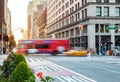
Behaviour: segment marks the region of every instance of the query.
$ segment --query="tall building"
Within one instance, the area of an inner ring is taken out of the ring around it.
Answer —
[[[46,1],[48,0],[31,0],[33,1],[29,2],[28,7],[28,38],[31,39],[38,39],[39,37],[39,19],[40,13],[41,15],[43,11],[44,12],[42,7],[41,9],[42,4],[44,6],[46,6]]]
[[[120,46],[120,44],[117,42],[120,41],[120,0],[48,0],[47,6],[48,4],[47,11],[47,25],[46,27],[47,31],[47,35],[51,37],[53,34],[55,37],[56,38],[65,38],[70,40],[70,44],[71,48],[80,47],[87,49],[93,48],[94,49],[98,52],[99,52],[99,46],[104,48],[100,49],[108,50],[112,49],[116,46]]]
[[[9,37],[12,33],[11,28],[11,13],[8,7],[7,9],[7,15],[6,24],[7,34]]]
[[[0,42],[1,40],[0,44],[0,48],[7,47],[8,45],[7,44],[9,40],[8,34],[8,30],[10,30],[6,27],[8,27],[8,25],[10,25],[10,21],[11,21],[10,19],[8,24],[8,17],[9,19],[8,15],[8,11],[7,4],[8,0],[0,0]],[[10,16],[10,13],[9,14]],[[9,26],[10,27],[12,26]]]

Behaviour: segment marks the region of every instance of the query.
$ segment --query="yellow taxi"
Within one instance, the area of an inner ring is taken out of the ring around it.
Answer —
[[[70,56],[87,56],[87,50],[70,50],[62,53],[65,55]]]

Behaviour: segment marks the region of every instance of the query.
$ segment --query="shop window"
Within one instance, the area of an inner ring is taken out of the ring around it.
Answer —
[[[99,24],[96,24],[95,27],[95,32],[98,33],[99,31]]]
[[[120,3],[120,0],[114,0],[117,2],[115,3]]]
[[[105,33],[108,33],[109,32],[107,28],[108,28],[109,25],[105,25]]]
[[[104,3],[109,3],[109,0],[104,0]]]
[[[102,23],[100,26],[100,32],[103,33],[104,33],[104,25]]]
[[[103,1],[99,0],[96,0],[97,3],[101,3]]]

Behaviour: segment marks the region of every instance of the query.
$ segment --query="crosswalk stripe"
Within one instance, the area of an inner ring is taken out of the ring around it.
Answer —
[[[75,72],[73,72],[73,71],[63,67],[49,61],[43,59],[37,58],[29,58],[26,60],[31,62],[28,62],[29,66],[32,61],[33,64],[36,63],[34,64],[38,63],[38,67],[37,65],[34,69],[36,73],[40,71],[41,72],[46,73],[53,72],[51,71],[56,72],[54,71],[58,72],[62,72],[60,71],[66,72],[63,70],[66,70],[70,72],[76,74],[73,76],[67,76],[69,75],[63,76],[53,76],[59,80],[61,81],[59,82],[97,82],[89,78],[87,78],[87,77],[82,75]],[[48,66],[51,65],[53,66]],[[32,64],[31,65],[32,67]]]
[[[72,78],[80,82],[86,82],[82,79],[78,79],[77,76],[72,76]]]
[[[62,78],[68,82],[77,82],[77,81],[68,76],[62,76]]]
[[[55,76],[56,79],[60,80],[60,82],[67,82],[58,76]]]

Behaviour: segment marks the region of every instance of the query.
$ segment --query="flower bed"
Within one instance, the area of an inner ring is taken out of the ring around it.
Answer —
[[[0,82],[35,82],[36,78],[36,77],[34,76],[37,76],[41,82],[53,82],[54,80],[52,77],[48,76],[43,76],[43,73],[41,72],[39,72],[35,75],[34,75],[34,70],[31,69],[33,68],[29,68],[23,55],[21,54],[14,53],[10,53],[7,58],[3,61],[3,65],[1,66],[0,67],[1,74],[0,75]]]

